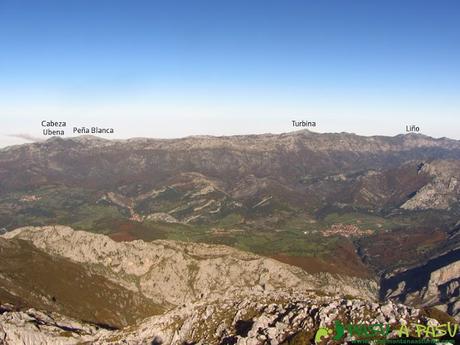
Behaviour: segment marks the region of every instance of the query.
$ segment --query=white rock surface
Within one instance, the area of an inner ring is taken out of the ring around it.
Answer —
[[[158,240],[149,243],[141,240],[129,242],[115,242],[106,236],[80,231],[76,231],[64,226],[49,226],[47,227],[25,227],[6,233],[3,238],[16,238],[29,241],[38,248],[50,254],[62,256],[82,264],[131,290],[140,292],[157,303],[172,305],[178,305],[209,296],[220,296],[225,293],[255,287],[268,291],[281,289],[301,291],[312,290],[321,290],[325,292],[357,296],[368,299],[376,299],[377,283],[372,280],[323,273],[312,275],[299,268],[284,264],[272,259],[241,251],[226,246]]]

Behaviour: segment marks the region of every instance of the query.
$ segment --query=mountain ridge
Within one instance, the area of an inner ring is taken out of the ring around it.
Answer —
[[[113,139],[105,138],[93,135],[84,135],[69,137],[51,137],[43,141],[37,142],[14,145],[1,148],[0,151],[14,147],[29,145],[63,141],[88,142],[106,142],[121,143],[140,142],[153,141],[162,142],[187,141],[212,140],[210,141],[223,140],[229,141],[236,140],[240,140],[244,138],[258,139],[271,138],[282,138],[299,136],[310,137],[325,137],[334,138],[334,137],[366,139],[371,141],[373,140],[406,139],[406,141],[416,139],[415,141],[428,140],[436,142],[460,142],[460,140],[446,137],[433,137],[420,133],[408,133],[393,135],[362,135],[349,132],[316,132],[306,129],[280,133],[241,134],[227,135],[191,135],[182,137],[168,138],[140,137],[135,137],[123,139]]]
[[[125,242],[116,242],[103,235],[74,230],[63,226],[51,227],[27,227],[14,230],[1,236],[6,240],[16,239],[25,240],[46,253],[59,256],[84,265],[89,269],[93,268],[98,273],[126,288],[142,294],[158,304],[177,305],[209,295],[218,295],[234,289],[241,290],[253,288],[272,290],[279,288],[301,290],[322,289],[326,292],[359,295],[363,298],[370,299],[377,297],[377,283],[372,280],[340,277],[336,275],[324,274],[311,275],[296,267],[290,266],[269,258],[263,258],[254,254],[241,251],[225,246],[159,240],[150,242],[139,241]]]

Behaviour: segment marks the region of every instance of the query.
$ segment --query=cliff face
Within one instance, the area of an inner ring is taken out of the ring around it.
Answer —
[[[460,319],[460,248],[457,248],[432,259],[421,265],[398,271],[387,274],[382,278],[381,285],[381,298],[390,299],[411,305],[428,306],[434,306]]]
[[[404,203],[401,207],[408,210],[437,209],[442,209],[446,210],[459,201],[460,189],[460,161],[436,161],[432,163],[423,165],[419,171],[420,175],[424,173],[432,177],[432,181],[427,184],[418,190],[415,195]]]

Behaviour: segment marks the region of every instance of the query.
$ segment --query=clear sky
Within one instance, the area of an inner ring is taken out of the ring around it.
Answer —
[[[403,133],[406,124],[416,124],[427,135],[460,138],[460,0],[317,1],[269,0],[194,1],[82,0],[0,0],[0,146],[23,142],[17,135],[43,138],[41,120],[67,121],[66,135],[73,126],[114,127],[116,139],[137,136],[160,137],[177,137],[195,134],[211,135],[292,131],[292,120],[315,120],[319,132],[353,132],[366,135]]]

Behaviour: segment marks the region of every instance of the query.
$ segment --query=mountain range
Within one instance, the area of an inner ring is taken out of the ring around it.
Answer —
[[[247,135],[226,137],[196,136],[179,139],[149,139],[107,140],[95,137],[53,138],[43,142],[8,147],[0,150],[0,245],[1,265],[0,302],[10,305],[2,315],[24,312],[30,308],[54,313],[101,328],[109,335],[152,316],[157,321],[181,307],[193,309],[228,293],[231,305],[240,298],[262,305],[258,297],[251,301],[245,291],[259,290],[262,299],[286,289],[285,296],[300,296],[299,303],[328,296],[338,304],[358,298],[374,303],[403,303],[409,306],[448,314],[458,319],[460,312],[460,141],[445,138],[437,139],[418,134],[365,137],[347,133],[316,133],[303,130],[284,134]],[[176,339],[206,343],[207,336],[196,337],[186,332]],[[234,341],[240,341],[234,328],[225,328]],[[158,331],[165,343],[174,343],[170,335]],[[26,263],[31,256],[35,264],[33,269]],[[53,284],[49,283],[48,274],[57,278]],[[80,285],[76,295],[68,291]],[[279,335],[279,344],[289,338]],[[224,336],[212,342],[224,343]],[[287,332],[293,337],[299,329]]]

